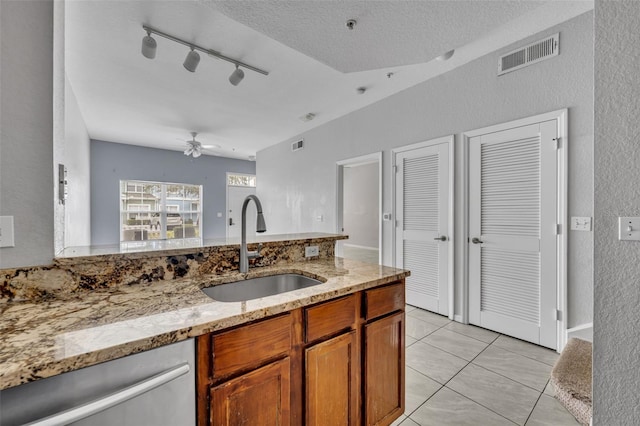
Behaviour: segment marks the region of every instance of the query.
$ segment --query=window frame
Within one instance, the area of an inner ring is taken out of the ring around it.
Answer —
[[[120,179],[119,184],[120,197],[119,208],[119,240],[121,244],[136,241],[170,241],[191,240],[195,239],[202,240],[203,196],[203,185],[184,183],[150,181],[127,179]],[[184,187],[179,195],[172,194],[170,187],[181,187],[179,186],[195,188],[185,192]],[[168,214],[175,215],[176,213],[180,215],[179,223],[169,223],[177,220],[168,220]],[[133,240],[125,238],[125,231],[134,231]],[[156,186],[156,192],[145,192],[146,186]],[[182,228],[181,237],[176,238],[175,233],[177,228]],[[140,223],[129,223],[130,220],[136,220]],[[196,228],[189,232],[187,228]],[[140,194],[140,197],[131,196]],[[195,191],[197,195],[192,195]]]

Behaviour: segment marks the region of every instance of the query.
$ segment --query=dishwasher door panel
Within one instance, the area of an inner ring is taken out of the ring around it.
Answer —
[[[55,417],[55,421],[41,424],[60,425],[67,424],[85,426],[143,426],[147,425],[186,426],[195,425],[195,341],[191,339],[155,349],[8,389],[0,392],[0,425],[5,426],[21,425],[36,421],[94,402],[101,407],[104,402],[119,403],[75,422],[61,422],[60,417]],[[149,385],[156,385],[153,389],[127,399],[132,395],[146,390]],[[121,396],[126,400],[118,402]]]

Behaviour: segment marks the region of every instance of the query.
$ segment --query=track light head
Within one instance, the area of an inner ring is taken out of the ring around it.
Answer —
[[[244,73],[242,69],[241,70],[237,64],[236,68],[230,76],[229,81],[232,85],[236,86],[242,81],[244,77]]]
[[[184,63],[183,64],[184,68],[191,72],[195,72],[198,65],[200,61],[200,55],[192,48],[185,59]]]
[[[156,55],[157,42],[151,35],[148,31],[147,34],[143,39],[142,42],[141,52],[143,56],[149,59],[154,59]]]

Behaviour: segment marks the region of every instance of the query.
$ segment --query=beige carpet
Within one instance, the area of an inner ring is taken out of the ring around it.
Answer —
[[[591,342],[575,338],[571,338],[565,347],[552,370],[550,381],[555,391],[555,396],[582,425],[589,425],[592,414],[592,346]]]

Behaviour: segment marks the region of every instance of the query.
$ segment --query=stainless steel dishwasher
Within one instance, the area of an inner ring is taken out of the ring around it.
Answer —
[[[0,391],[0,426],[27,425],[50,426],[57,425],[108,426],[142,426],[146,425],[187,426],[195,425],[195,340],[191,339],[130,356]]]

